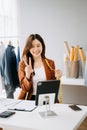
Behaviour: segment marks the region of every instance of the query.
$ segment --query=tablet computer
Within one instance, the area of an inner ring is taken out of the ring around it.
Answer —
[[[49,101],[52,105],[52,103],[56,103],[58,99],[58,95],[60,83],[60,80],[48,80],[44,81],[39,81],[37,84],[37,88],[36,95],[35,104],[38,105],[44,105],[46,101],[47,98],[48,102],[47,104],[49,104]]]

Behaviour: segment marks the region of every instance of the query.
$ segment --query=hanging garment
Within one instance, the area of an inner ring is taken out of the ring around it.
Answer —
[[[3,43],[1,44],[0,45],[0,93],[2,93],[3,88],[4,90],[4,85],[3,80],[1,74],[1,69],[3,56],[5,51],[5,47]]]
[[[6,49],[3,57],[2,66],[2,76],[4,81],[6,93],[7,94],[7,98],[13,98],[14,97],[13,94],[18,84],[18,78],[16,64],[17,66],[16,55],[14,49],[15,49],[14,46],[10,45],[8,45]]]
[[[16,55],[17,63],[17,70],[18,72],[18,67],[20,60],[20,48],[18,44],[17,51],[17,57]]]
[[[17,87],[21,87],[20,86],[18,75],[18,68],[20,60],[20,48],[18,44],[17,48],[16,61],[17,74]]]
[[[0,44],[0,73],[1,71],[2,61],[5,50],[5,47],[3,43],[1,46]]]

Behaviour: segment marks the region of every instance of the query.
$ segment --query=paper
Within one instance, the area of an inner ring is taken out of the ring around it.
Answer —
[[[21,111],[29,111],[29,112],[34,110],[36,108],[35,101],[31,101],[23,100],[17,104],[10,107],[8,109],[12,110]]]
[[[12,105],[14,105],[22,101],[20,100],[12,99],[8,98],[10,99],[6,98],[2,98],[1,100],[0,98],[0,105],[4,106],[5,107]]]
[[[21,100],[14,99],[2,98],[0,100],[0,112],[1,112],[8,109],[8,108],[17,104],[21,102]]]
[[[31,112],[32,111],[36,108],[35,101],[28,100],[30,101],[26,100],[21,100],[13,99],[4,98],[0,99],[0,112],[1,112],[8,109],[11,110],[23,111],[27,111]]]

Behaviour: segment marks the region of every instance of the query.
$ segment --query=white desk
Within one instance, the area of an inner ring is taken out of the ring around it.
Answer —
[[[63,76],[62,79],[62,84],[63,98],[63,103],[67,103],[65,104],[69,103],[72,104],[87,105],[87,85],[85,88],[84,83],[84,79],[79,79],[71,78],[67,78]]]
[[[16,111],[16,114],[11,117],[10,117],[6,119],[4,119],[0,118],[0,127],[4,128],[2,129],[5,130],[76,130],[77,128],[83,120],[87,114],[87,106],[80,106],[82,109],[82,111],[78,111],[78,112],[71,110],[68,106],[68,104],[56,104],[52,106],[52,109],[55,113],[56,111],[57,116],[46,118],[42,118],[39,113],[39,112],[44,111],[46,110],[45,106],[41,106],[36,109],[32,112],[26,112]]]

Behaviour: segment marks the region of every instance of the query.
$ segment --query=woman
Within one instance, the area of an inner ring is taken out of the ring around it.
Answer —
[[[20,85],[22,89],[19,95],[18,99],[24,99],[31,100],[35,100],[36,91],[37,87],[37,82],[43,80],[54,80],[61,76],[62,75],[60,70],[55,70],[55,65],[53,60],[49,59],[48,60],[45,56],[45,44],[43,38],[38,34],[31,34],[28,38],[26,42],[26,44],[23,51],[22,60],[19,64],[19,68],[18,73],[19,77]]]

